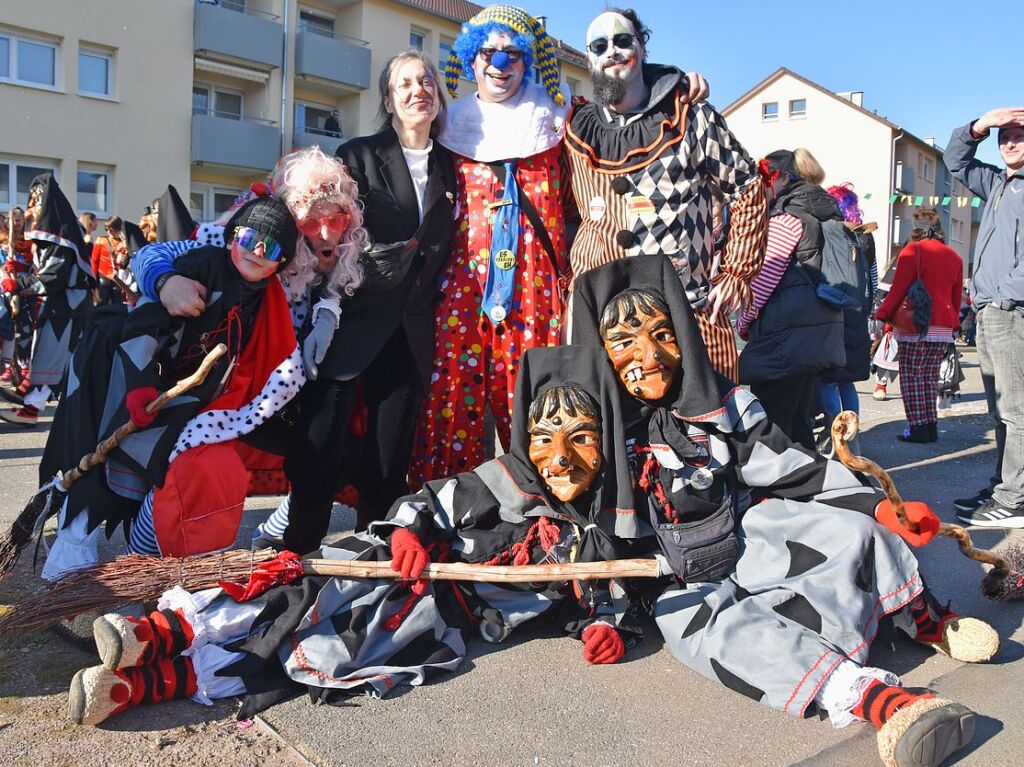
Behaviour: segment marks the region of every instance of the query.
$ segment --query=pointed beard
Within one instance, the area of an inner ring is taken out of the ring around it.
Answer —
[[[629,86],[629,82],[607,75],[602,71],[591,71],[591,77],[595,101],[603,105],[608,106],[620,103],[623,99]]]

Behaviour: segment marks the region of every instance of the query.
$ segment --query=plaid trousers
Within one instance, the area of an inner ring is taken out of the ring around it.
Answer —
[[[901,394],[907,420],[911,426],[937,422],[937,402],[939,368],[948,342],[925,341],[921,342],[900,341],[898,351]]]

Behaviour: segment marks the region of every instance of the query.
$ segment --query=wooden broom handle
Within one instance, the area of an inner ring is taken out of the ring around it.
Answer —
[[[430,580],[443,580],[500,583],[540,582],[570,580],[588,580],[627,577],[655,578],[659,576],[658,562],[654,559],[627,559],[610,561],[512,566],[495,566],[461,563],[428,563],[421,577]],[[338,577],[397,579],[401,576],[387,562],[325,559],[306,559],[301,562],[306,574]]]
[[[912,532],[918,532],[918,526],[907,519],[903,500],[890,476],[880,465],[862,456],[852,455],[847,442],[855,437],[859,428],[859,418],[853,411],[843,411],[836,416],[831,427],[831,435],[836,454],[840,461],[849,468],[870,474],[878,481],[895,511],[900,524]],[[969,530],[959,525],[941,523],[938,534],[955,539],[964,555],[973,560],[992,565],[998,577],[1006,577],[1010,571],[1009,562],[991,551],[975,548]]]
[[[217,344],[204,358],[195,372],[180,381],[146,405],[145,410],[147,414],[153,415],[173,399],[203,383],[218,360],[226,354],[228,348],[223,344]],[[124,438],[136,431],[138,427],[133,422],[129,421],[116,429],[114,433],[99,444],[95,451],[84,456],[76,467],[66,474],[61,481],[62,490],[66,490],[86,472],[106,461],[108,454],[122,442]]]

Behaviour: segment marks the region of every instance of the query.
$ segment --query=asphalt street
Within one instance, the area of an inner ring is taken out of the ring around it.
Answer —
[[[817,718],[799,720],[762,707],[684,668],[663,648],[652,623],[642,644],[617,665],[591,668],[583,661],[580,643],[545,628],[522,632],[501,646],[472,641],[470,656],[458,673],[433,684],[393,694],[386,699],[356,698],[344,707],[313,706],[304,697],[280,705],[263,715],[268,726],[312,763],[319,765],[692,765],[696,766],[879,765],[872,727],[862,724],[839,731]],[[997,604],[983,599],[978,588],[983,568],[963,557],[950,539],[941,538],[920,552],[923,572],[933,591],[961,614],[980,617],[995,625],[1003,638],[1002,650],[992,664],[968,667],[899,637],[876,642],[871,663],[896,671],[908,687],[928,687],[980,714],[974,743],[950,764],[1016,767],[1024,761],[1024,603]],[[894,440],[904,421],[898,386],[890,386],[890,401],[873,402],[870,382],[858,384],[863,408],[861,451],[889,469],[905,498],[928,501],[945,521],[954,521],[953,498],[971,495],[986,484],[994,459],[994,441],[981,390],[974,350],[965,353],[964,399],[940,414],[940,441],[931,445],[902,444]],[[0,523],[9,524],[36,487],[36,468],[46,436],[44,425],[33,431],[0,423]],[[181,702],[164,708],[162,727],[173,727],[176,717],[227,721],[233,707],[225,704],[200,712]],[[250,500],[238,544],[245,547],[252,529],[276,504],[277,498]],[[113,749],[131,728],[146,726],[146,713],[140,710],[119,716],[105,741]],[[1024,543],[1024,532],[978,531],[975,543],[988,548]],[[355,520],[350,510],[336,506],[331,534],[344,532]],[[172,763],[153,753],[145,763]],[[33,576],[21,573],[18,582],[27,584]],[[116,538],[109,546],[112,554],[120,544]],[[3,695],[30,694],[7,689]]]

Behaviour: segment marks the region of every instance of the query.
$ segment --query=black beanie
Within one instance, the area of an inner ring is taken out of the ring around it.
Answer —
[[[250,228],[265,236],[273,238],[282,248],[281,264],[290,261],[294,256],[299,233],[295,222],[287,206],[282,202],[272,197],[257,197],[244,204],[230,219],[225,228],[225,239],[229,241],[234,237],[235,228],[242,226]]]

